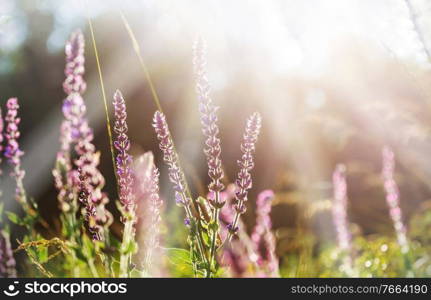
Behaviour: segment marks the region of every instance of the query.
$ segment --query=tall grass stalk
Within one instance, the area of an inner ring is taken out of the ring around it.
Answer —
[[[119,11],[123,23],[127,31],[128,35],[131,40],[133,48],[138,58],[139,62],[140,65],[144,73],[146,79],[150,88],[151,93],[154,101],[159,111],[163,112],[158,95],[147,67],[145,63],[141,54],[141,50],[134,33],[127,19],[122,11]]]
[[[139,63],[144,73],[145,77],[148,82],[152,94],[153,100],[156,105],[157,109],[163,114],[163,110],[160,101],[149,72],[141,54],[141,51],[135,35],[131,27],[124,14],[120,10],[120,15],[122,20],[133,46],[134,51],[138,57]],[[192,196],[190,190],[186,181],[185,182],[185,195],[181,195],[192,199],[193,205],[192,207],[198,216],[197,221],[198,230],[197,234],[198,248],[201,256],[208,265],[209,261],[207,255],[207,250],[201,233],[203,226],[200,215],[200,212],[195,201]],[[179,156],[174,143],[173,139],[171,138],[173,149],[176,154],[178,158],[178,163],[182,171],[182,169],[180,161]],[[193,215],[191,208],[190,209],[190,215]]]
[[[116,171],[116,167],[114,155],[114,150],[112,134],[109,112],[104,84],[103,76],[96,42],[95,35],[91,18],[88,13],[87,13],[87,18],[90,30],[93,49],[94,51],[96,62],[99,78],[101,90],[105,113],[107,134],[108,134],[111,157],[115,177],[117,177]],[[102,254],[100,254],[105,264],[105,267],[108,273],[112,273],[111,266],[111,259],[109,255],[106,256]],[[110,246],[109,232],[105,239],[105,244],[108,249]],[[86,1],[87,7],[87,12],[88,12],[88,4]],[[117,194],[118,192],[118,185],[117,187]]]
[[[114,150],[112,133],[108,107],[106,93],[104,85],[103,75],[102,73],[100,60],[95,37],[93,26],[91,18],[87,16],[89,26],[91,35],[92,44],[95,56],[99,79],[104,106],[106,122],[106,127],[109,139],[110,150],[113,168],[116,177],[116,167]]]

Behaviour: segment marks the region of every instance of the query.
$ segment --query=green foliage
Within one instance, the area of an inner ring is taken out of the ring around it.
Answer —
[[[12,212],[6,212],[6,214],[8,218],[12,223],[17,225],[24,226],[25,224],[25,222],[21,220],[19,216],[16,214]]]
[[[164,254],[166,255],[168,262],[168,267],[170,271],[176,277],[192,277],[195,275],[193,265],[194,264],[193,259],[194,254],[193,251],[189,251],[185,249],[175,248],[164,248]]]
[[[292,230],[288,235],[293,238],[289,242],[291,248],[280,260],[281,264],[280,273],[282,277],[409,277],[414,276],[431,277],[431,239],[429,233],[431,229],[431,209],[425,209],[411,219],[409,230],[409,251],[403,252],[399,246],[395,236],[379,234],[363,236],[359,235],[353,238],[351,251],[340,251],[333,241],[320,242],[312,232],[299,232]],[[133,237],[125,243],[113,236],[107,236],[104,241],[93,241],[88,235],[79,213],[62,213],[61,218],[63,224],[60,238],[46,239],[34,230],[34,225],[43,222],[37,212],[29,214],[27,210],[23,216],[10,212],[5,212],[10,222],[29,229],[15,251],[25,251],[29,260],[26,275],[38,277],[117,277],[120,273],[120,259],[122,255],[132,255],[137,252],[138,245]],[[220,229],[218,224],[212,221],[211,212],[200,209],[200,223],[192,219],[187,236],[186,227],[180,224],[180,210],[169,210],[168,226],[173,232],[166,242],[175,247],[163,248],[158,255],[164,258],[164,272],[173,277],[206,277],[210,271],[212,277],[229,277],[228,270],[221,267],[215,262],[210,266],[201,255],[197,238],[199,233],[205,246],[208,250],[212,242],[211,234]],[[128,263],[127,277],[144,277],[151,276],[142,267]],[[0,204],[0,222],[4,205]],[[196,202],[205,203],[205,198],[199,198]],[[7,224],[2,227],[7,231]],[[38,207],[32,203],[31,208]]]
[[[356,241],[359,253],[354,265],[360,277],[403,277],[409,274],[408,265],[406,262],[406,254],[403,254],[399,246],[394,238],[382,237],[373,237],[366,239],[360,236]]]

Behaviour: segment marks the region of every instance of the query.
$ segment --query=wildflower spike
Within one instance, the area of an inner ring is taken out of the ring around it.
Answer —
[[[78,176],[89,179],[86,185],[89,200],[91,204],[92,211],[85,213],[93,215],[94,222],[104,231],[98,235],[101,240],[107,235],[108,228],[112,221],[112,216],[105,206],[109,201],[108,197],[102,190],[105,184],[105,180],[98,168],[100,161],[100,153],[96,152],[96,149],[93,143],[94,136],[86,118],[86,106],[82,94],[86,88],[86,84],[83,78],[85,57],[84,56],[84,38],[80,30],[72,33],[65,47],[66,61],[65,73],[66,77],[63,86],[65,92],[67,96],[63,103],[62,109],[64,118],[61,128],[61,134],[60,138],[61,148],[57,155],[57,160],[56,167],[53,172],[57,188],[59,192],[58,198],[60,207],[64,213],[69,213],[74,214],[78,194],[81,189],[81,181]],[[78,158],[72,162],[71,159],[73,150]],[[81,175],[77,170],[80,169]]]
[[[342,164],[338,164],[335,169],[332,180],[333,182],[334,194],[334,198],[332,208],[333,221],[337,235],[338,244],[339,248],[343,251],[348,251],[351,247],[351,237],[350,232],[348,228],[347,205],[347,186],[345,176],[345,166]]]
[[[236,200],[234,206],[236,213],[233,221],[228,228],[230,231],[229,240],[239,230],[238,223],[240,216],[245,213],[246,209],[245,203],[248,199],[248,192],[252,186],[252,182],[251,171],[254,167],[254,163],[253,154],[255,150],[257,140],[260,132],[261,124],[261,118],[258,113],[254,113],[247,119],[245,131],[242,144],[241,145],[242,156],[240,160],[237,161],[240,168],[237,179],[235,183],[237,188],[235,195]]]
[[[272,224],[270,216],[272,199],[274,199],[274,192],[271,190],[265,190],[260,192],[257,198],[256,205],[256,223],[251,238],[255,246],[255,251],[259,256],[257,263],[264,271],[263,275],[271,277],[279,277],[279,272],[278,259],[275,253],[276,244],[275,243],[275,237],[271,231],[272,227]]]
[[[190,207],[190,199],[186,196],[186,192],[185,179],[184,175],[180,168],[178,161],[178,157],[174,149],[173,143],[170,134],[168,126],[165,115],[159,111],[156,111],[154,115],[153,122],[153,126],[155,130],[157,137],[159,141],[159,146],[163,154],[163,159],[168,166],[169,170],[169,180],[173,183],[176,194],[176,201],[177,205],[186,207]]]
[[[114,95],[114,102],[113,100],[115,118],[114,131],[116,134],[116,138],[114,142],[114,145],[117,151],[116,162],[116,168],[119,191],[119,195],[120,201],[126,212],[133,212],[135,205],[135,201],[133,192],[134,182],[134,178],[131,165],[132,165],[133,158],[129,153],[130,145],[130,141],[127,135],[128,128],[126,120],[127,116],[125,101],[120,91],[118,89]]]
[[[211,179],[209,186],[209,192],[218,193],[224,189],[224,185],[220,182],[223,178],[222,162],[220,157],[221,151],[220,138],[218,137],[219,129],[217,122],[217,113],[218,107],[215,106],[210,96],[210,88],[206,72],[205,47],[204,42],[201,38],[196,41],[194,48],[194,61],[193,61],[196,80],[196,90],[199,102],[199,109],[201,116],[202,131],[206,138],[204,152],[207,158],[208,168],[208,174]],[[220,204],[213,201],[220,201],[220,199],[215,199],[209,202],[215,207]]]
[[[23,183],[23,180],[25,175],[25,171],[21,169],[21,156],[23,155],[23,151],[19,148],[19,144],[18,140],[20,136],[20,132],[18,127],[20,122],[18,115],[19,106],[17,98],[10,98],[7,102],[7,113],[5,118],[6,124],[6,130],[5,135],[7,144],[6,145],[4,154],[7,159],[13,170],[11,176],[15,178],[16,184],[17,186],[15,194],[16,199],[24,208],[28,208],[27,198]]]
[[[4,230],[0,230],[0,278],[16,278],[17,276],[15,266],[16,268],[16,263],[13,254],[10,242],[10,238],[8,233]]]
[[[407,252],[409,249],[405,224],[403,223],[402,212],[399,201],[399,191],[398,186],[394,179],[395,160],[395,156],[393,151],[389,147],[385,146],[382,151],[383,161],[383,166],[382,175],[384,182],[384,186],[386,193],[386,201],[389,208],[389,213],[393,223],[399,245],[403,252]]]

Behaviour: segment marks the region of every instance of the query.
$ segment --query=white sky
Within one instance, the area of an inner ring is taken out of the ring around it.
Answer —
[[[400,59],[413,61],[424,65],[426,60],[406,7],[404,0],[308,0],[304,1],[286,0],[267,1],[257,0],[222,1],[218,0],[197,1],[155,0],[132,1],[128,0],[87,0],[89,14],[94,17],[102,13],[115,12],[120,8],[127,12],[152,18],[157,21],[160,36],[179,36],[184,29],[191,31],[199,30],[202,35],[223,36],[228,39],[234,39],[254,47],[258,43],[264,52],[269,53],[264,57],[271,57],[270,63],[276,72],[302,71],[317,74],[328,67],[328,58],[332,49],[348,38],[354,37],[365,44],[380,45],[387,48]],[[47,42],[47,48],[51,51],[61,50],[68,35],[75,27],[85,25],[86,1],[68,0],[59,1],[47,0],[31,1],[32,5],[26,4],[26,10],[22,11],[15,0],[0,0],[0,15],[8,16],[6,23],[0,20],[0,48],[10,52],[22,43],[27,32],[26,15],[35,10],[52,12],[55,17],[55,28]],[[424,32],[428,33],[425,15],[429,13],[429,6],[426,1],[420,0],[411,2],[416,10],[419,22]]]

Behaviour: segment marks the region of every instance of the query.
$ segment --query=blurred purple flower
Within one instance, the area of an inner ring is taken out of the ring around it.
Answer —
[[[271,208],[271,204],[274,197],[274,192],[271,190],[265,190],[258,194],[256,205],[256,224],[252,233],[251,238],[255,248],[255,251],[258,255],[257,264],[265,272],[261,275],[272,277],[279,277],[279,272],[278,259],[275,253],[276,244],[275,243],[275,238],[271,230],[272,228],[272,224],[270,216]]]
[[[334,224],[337,235],[338,245],[341,250],[346,251],[350,251],[351,245],[351,237],[350,232],[348,227],[347,204],[347,187],[345,175],[345,166],[342,164],[338,164],[335,169],[333,176],[334,199],[332,207],[332,211],[333,219]]]
[[[106,194],[102,192],[105,182],[104,178],[98,169],[101,154],[97,152],[93,143],[93,132],[89,125],[85,116],[86,112],[86,107],[81,94],[85,91],[86,85],[83,76],[85,70],[84,65],[85,60],[84,55],[84,37],[80,31],[75,31],[71,36],[66,45],[65,51],[66,55],[66,63],[65,72],[66,78],[63,84],[64,90],[67,96],[63,103],[62,110],[65,118],[62,122],[60,140],[61,148],[57,155],[57,162],[56,167],[53,173],[55,180],[56,186],[59,191],[58,200],[63,211],[67,211],[70,207],[70,204],[78,198],[78,194],[82,187],[80,177],[85,178],[85,187],[88,193],[88,203],[83,206],[92,210],[85,213],[92,215],[95,223],[102,228],[106,228],[112,223],[112,216],[105,207],[109,200]],[[74,167],[71,162],[71,151],[74,150],[78,158],[73,161]],[[103,239],[105,234],[102,233],[92,235],[94,238]],[[96,225],[90,224],[93,228]],[[80,175],[77,169],[80,169]]]
[[[142,227],[140,236],[144,235],[143,243],[139,246],[144,246],[143,262],[145,270],[150,274],[154,275],[160,264],[158,256],[154,254],[160,246],[160,244],[161,209],[163,202],[159,195],[159,172],[154,164],[153,155],[150,151],[139,157],[135,165],[135,169],[136,179],[139,198],[138,206],[140,209],[140,213],[139,217],[146,217],[147,221],[141,221],[140,223]]]
[[[393,150],[386,146],[382,149],[383,162],[382,177],[384,182],[384,186],[386,193],[386,201],[389,208],[389,213],[393,223],[397,238],[399,244],[403,252],[407,252],[409,248],[407,237],[407,231],[402,219],[402,213],[399,202],[399,190],[394,178],[395,160],[395,156]]]
[[[16,184],[17,185],[15,195],[16,200],[25,207],[28,206],[25,189],[24,190],[23,179],[25,175],[25,171],[21,169],[21,156],[23,155],[23,151],[20,150],[18,141],[20,134],[18,127],[21,118],[17,117],[19,108],[18,99],[16,98],[10,98],[7,102],[7,113],[5,119],[7,125],[6,126],[5,136],[7,144],[6,145],[4,154],[12,168],[11,176],[15,178]]]
[[[60,150],[57,154],[56,163],[55,167],[52,172],[58,193],[57,197],[61,211],[65,213],[76,213],[77,207],[75,201],[78,190],[78,185],[77,172],[73,168],[71,160],[71,150],[72,144],[79,142],[80,132],[79,128],[82,124],[86,109],[80,94],[85,91],[85,83],[83,79],[84,69],[84,38],[80,31],[73,32],[65,46],[66,61],[65,74],[66,78],[63,84],[63,88],[68,97],[64,100],[62,110],[65,118],[62,122],[60,132]]]
[[[150,186],[149,184],[150,196],[149,211],[151,215],[151,224],[149,228],[146,245],[147,245],[146,254],[146,264],[149,270],[150,269],[149,264],[156,265],[154,261],[158,259],[154,252],[160,248],[160,237],[161,215],[161,209],[163,202],[159,196],[159,173],[158,169],[154,165],[151,177]]]
[[[84,50],[84,37],[81,31],[78,30],[71,34],[71,35],[65,46],[66,61],[65,74],[66,78],[63,84],[63,88],[66,94],[78,93],[80,94],[84,93],[86,88],[86,84],[83,77],[85,71],[84,66],[85,61]]]
[[[8,233],[4,230],[0,230],[0,278],[16,278],[17,276],[15,266],[16,268],[16,263],[13,254],[10,242],[10,238]]]
[[[236,278],[242,278],[247,277],[250,275],[248,271],[249,266],[248,254],[246,249],[239,240],[234,240],[223,249],[222,255],[220,255],[218,259],[221,265],[228,268],[231,277]]]

